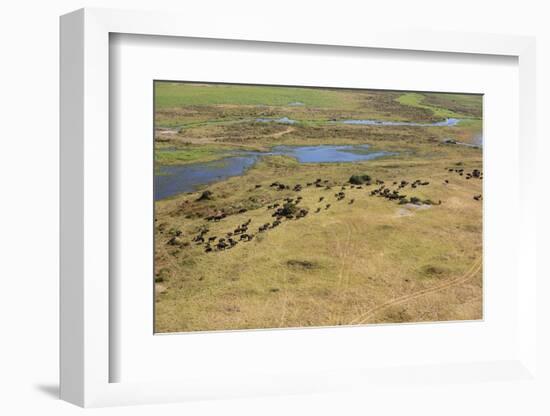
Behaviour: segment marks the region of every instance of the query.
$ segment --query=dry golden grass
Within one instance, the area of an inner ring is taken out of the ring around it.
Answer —
[[[337,98],[350,104],[341,108],[331,107],[327,94],[318,95],[318,107],[293,107],[216,104],[162,109],[156,114],[157,122],[165,126],[199,123],[181,132],[158,133],[171,146],[189,146],[190,160],[205,158],[205,147],[265,149],[277,144],[298,145],[333,144],[371,144],[373,150],[397,151],[400,155],[366,162],[315,164],[302,164],[285,157],[265,157],[243,176],[231,178],[206,187],[213,195],[211,200],[197,201],[200,191],[156,202],[155,266],[156,270],[155,328],[156,332],[171,332],[340,325],[482,319],[482,201],[474,200],[472,196],[482,194],[482,180],[474,178],[469,180],[447,168],[482,169],[482,149],[441,143],[450,136],[467,143],[479,132],[481,120],[470,120],[466,125],[451,128],[355,126],[334,125],[316,121],[353,116],[369,118],[432,120],[433,115],[425,109],[398,104],[399,93],[342,91]],[[429,206],[403,205],[369,194],[377,185],[351,189],[347,183],[346,198],[338,202],[334,196],[353,174],[368,174],[394,190],[393,181],[422,179],[431,183],[412,190],[409,184],[401,193],[443,203]],[[197,245],[191,240],[203,226],[210,228],[207,236],[223,236],[250,219],[249,231],[256,236],[251,242],[240,242],[233,249],[206,253],[204,244]],[[267,205],[302,196],[299,206],[309,209],[309,214],[303,219],[283,220],[280,226],[259,234],[258,227],[274,220]],[[466,97],[429,95],[431,106],[449,104],[449,109],[473,116],[481,114],[481,99]],[[311,120],[291,127],[245,122],[233,123],[235,119],[282,115],[301,120]],[[218,222],[209,222],[204,218],[223,209],[231,215]],[[318,178],[329,181],[332,190],[304,186]],[[290,185],[290,190],[277,191],[268,186],[276,180]],[[178,245],[167,244],[175,231],[181,231]],[[298,182],[305,187],[300,193],[291,190]],[[233,121],[219,124],[219,118]],[[216,124],[203,123],[216,118]]]

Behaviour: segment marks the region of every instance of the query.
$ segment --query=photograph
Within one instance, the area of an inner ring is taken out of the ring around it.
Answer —
[[[483,320],[483,94],[468,92],[438,92],[189,82],[169,80],[153,81],[154,96],[154,277],[154,333],[322,327]]]

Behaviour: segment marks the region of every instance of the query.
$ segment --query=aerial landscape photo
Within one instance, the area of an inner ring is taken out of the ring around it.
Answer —
[[[154,275],[155,333],[163,333],[479,320],[483,318],[482,241],[483,217],[483,175],[482,94],[473,94],[154,81],[155,229]]]

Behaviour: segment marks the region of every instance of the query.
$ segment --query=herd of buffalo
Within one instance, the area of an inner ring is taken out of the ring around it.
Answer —
[[[253,230],[251,225],[253,220],[249,219],[223,235],[211,235],[208,227],[204,226],[192,237],[192,243],[203,246],[206,253],[231,249],[240,243],[246,243],[252,241],[258,233],[264,233],[274,229],[281,225],[283,221],[297,221],[309,215],[309,209],[301,206],[302,196],[288,197],[267,206],[273,220],[262,224]],[[423,200],[415,196],[408,197],[405,193],[408,186],[412,190],[418,187],[428,186],[430,182],[417,179],[411,182],[405,180],[395,181],[390,185],[379,179],[374,180],[368,175],[353,175],[346,183],[338,185],[328,180],[319,179],[306,183],[306,187],[322,188],[329,190],[336,186],[341,187],[334,195],[336,202],[346,199],[346,190],[351,189],[359,190],[364,189],[370,190],[369,195],[385,198],[398,204],[433,205],[441,205],[441,199],[437,203],[427,199]],[[169,239],[166,244],[181,247],[191,245],[182,239],[182,231],[175,229],[168,230]],[[467,172],[462,168],[446,168],[447,171],[463,176],[468,180],[484,178],[482,172],[477,169]],[[277,191],[290,190],[300,193],[304,187],[300,183],[292,186],[276,181],[269,186]],[[327,196],[320,196],[314,214],[331,208],[331,204],[326,202]],[[209,221],[219,222],[229,215],[222,212],[205,218]],[[196,201],[202,201],[212,199],[212,191],[204,191]],[[477,201],[482,200],[482,194],[472,196]],[[166,233],[164,227],[158,227],[160,234]],[[353,204],[356,199],[350,198],[348,203]],[[245,213],[247,209],[241,209],[238,213]],[[449,184],[449,180],[445,179],[445,184]],[[263,185],[254,185],[256,189]],[[372,185],[377,185],[373,190]]]

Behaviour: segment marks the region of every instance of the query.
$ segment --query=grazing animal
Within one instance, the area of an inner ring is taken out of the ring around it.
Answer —
[[[318,213],[322,210],[320,209],[322,208],[318,207],[315,212],[316,213]]]
[[[355,200],[353,199],[351,199],[349,203],[349,204],[353,204]]]
[[[344,192],[340,192],[336,194],[335,195],[335,196],[337,199],[339,201],[345,198],[345,194]]]
[[[482,195],[480,193],[479,195],[475,195],[473,198],[473,199],[478,201],[482,199]]]
[[[207,190],[203,192],[202,193],[197,200],[198,201],[211,200],[212,198],[213,193],[210,191]]]
[[[221,213],[221,214],[210,216],[205,219],[208,221],[212,221],[217,222],[227,217],[225,213]]]
[[[245,242],[247,241],[251,241],[253,239],[254,235],[250,234],[242,234],[240,238],[240,240],[244,240]]]
[[[319,199],[319,202],[321,202],[325,199],[324,198],[322,195]]]
[[[306,209],[301,209],[296,215],[296,219],[302,218],[306,216],[308,214],[308,210]]]
[[[327,210],[330,208],[331,204],[327,204],[325,207],[326,211]]]

